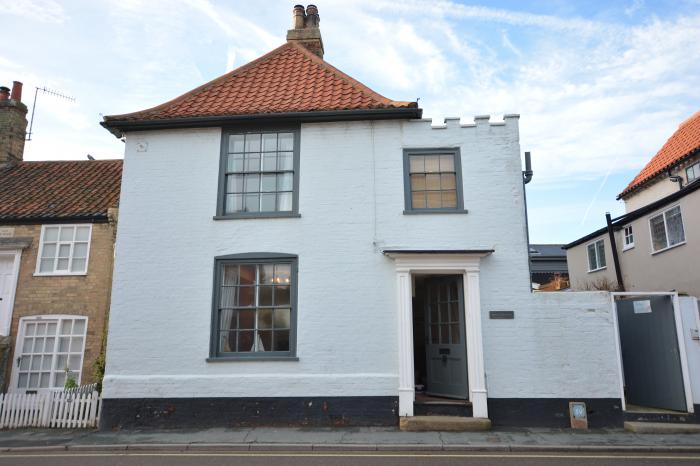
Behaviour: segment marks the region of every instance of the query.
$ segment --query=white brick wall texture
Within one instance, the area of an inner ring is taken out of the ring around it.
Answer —
[[[221,130],[217,128],[172,130],[131,133],[127,137],[109,333],[104,396],[108,398],[169,397],[366,396],[397,396],[398,390],[397,313],[394,265],[381,249],[494,249],[496,253],[482,260],[481,289],[486,376],[490,397],[612,397],[619,396],[609,299],[606,293],[530,294],[517,118],[508,116],[501,124],[478,118],[476,125],[462,125],[450,119],[443,129],[431,128],[429,121],[350,122],[304,124],[301,129],[300,218],[228,220],[215,221]],[[260,251],[292,253],[299,255],[297,361],[206,362],[209,350],[214,256]],[[464,206],[470,213],[461,215],[404,215],[403,148],[450,147],[461,147]],[[488,320],[489,310],[515,310],[515,320]],[[147,152],[137,152],[136,142],[147,142]]]

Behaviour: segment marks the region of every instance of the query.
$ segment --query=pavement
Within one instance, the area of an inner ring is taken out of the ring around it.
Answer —
[[[582,431],[567,429],[497,429],[485,432],[404,432],[394,428],[259,428],[251,428],[162,431],[147,430],[111,431],[40,429],[9,430],[0,432],[0,452],[24,452],[155,451],[295,451],[299,452],[348,451],[411,451],[434,452],[440,451],[505,452],[611,452],[700,453],[700,434],[644,434],[629,432],[622,429],[594,429]]]

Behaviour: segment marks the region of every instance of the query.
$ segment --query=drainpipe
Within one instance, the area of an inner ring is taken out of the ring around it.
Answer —
[[[620,269],[619,257],[614,234],[611,216],[609,212],[605,213],[608,233],[611,246],[614,264],[618,286],[619,291],[625,291],[621,268]]]
[[[531,155],[529,151],[524,153],[525,159],[525,169],[522,173],[523,183],[523,194],[525,214],[526,240],[527,256],[529,276],[528,278],[530,291],[533,292],[532,285],[532,276],[530,254],[529,232],[528,211],[527,207],[526,190],[525,185],[531,181],[533,176],[533,171],[531,165]]]

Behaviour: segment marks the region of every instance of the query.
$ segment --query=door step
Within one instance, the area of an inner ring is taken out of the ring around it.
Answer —
[[[487,418],[480,418],[456,416],[449,416],[439,415],[437,416],[409,416],[400,418],[400,430],[405,431],[417,432],[434,431],[465,432],[486,431],[491,429],[491,421]]]
[[[472,403],[466,400],[430,399],[430,400],[422,401],[417,400],[414,404],[414,416],[448,416],[473,417]]]
[[[624,426],[625,430],[636,433],[645,434],[695,434],[700,433],[700,424],[682,423],[649,422],[643,422],[625,421]]]
[[[644,411],[638,410],[640,411],[625,411],[623,415],[624,422],[647,423],[695,423],[700,421],[697,413],[688,413],[669,411],[664,410]]]

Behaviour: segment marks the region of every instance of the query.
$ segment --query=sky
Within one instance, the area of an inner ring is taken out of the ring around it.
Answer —
[[[327,61],[382,94],[396,100],[418,100],[426,118],[460,117],[470,123],[475,115],[490,114],[494,121],[509,113],[520,113],[521,151],[531,151],[535,176],[527,188],[531,243],[566,243],[604,225],[604,213],[624,214],[624,204],[614,199],[681,123],[700,108],[700,0],[538,1],[469,2],[448,1],[317,0]],[[71,100],[39,92],[31,139],[26,145],[25,160],[85,159],[88,153],[98,159],[123,157],[124,144],[98,125],[102,116],[144,109],[178,96],[283,44],[291,22],[292,1],[136,0],[0,0],[3,22],[0,37],[0,84],[10,87],[13,80],[24,82],[23,99],[31,109],[36,87],[47,87],[75,99]]]

